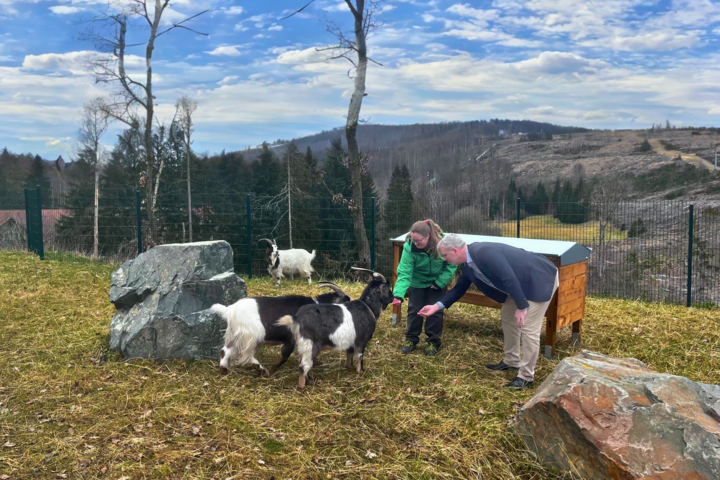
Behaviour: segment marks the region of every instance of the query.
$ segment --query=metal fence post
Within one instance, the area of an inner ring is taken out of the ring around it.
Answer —
[[[136,211],[137,233],[138,255],[142,254],[142,227],[141,206],[141,200],[140,193],[139,189],[136,189]]]
[[[246,206],[247,228],[247,235],[248,245],[247,249],[248,265],[248,278],[252,280],[252,231],[251,208],[251,201],[250,194],[246,194]]]
[[[28,190],[24,188],[25,205],[26,219],[26,234],[27,238],[28,250],[30,251],[32,250],[31,243],[31,239],[30,220],[31,216],[29,206],[29,195]]]
[[[39,256],[42,261],[44,258],[44,243],[43,232],[42,201],[42,197],[41,190],[40,186],[36,186],[36,192],[37,210],[38,218],[39,240]]]
[[[375,197],[371,197],[371,228],[372,234],[370,247],[371,261],[371,270],[375,271],[376,265],[375,253],[376,241],[376,236],[375,213]]]
[[[690,307],[692,303],[692,272],[693,250],[693,238],[694,216],[694,206],[692,203],[689,207],[689,224],[688,259],[688,266],[687,289],[687,307]]]
[[[520,221],[521,199],[518,197],[516,200],[517,220],[517,238],[520,238]]]

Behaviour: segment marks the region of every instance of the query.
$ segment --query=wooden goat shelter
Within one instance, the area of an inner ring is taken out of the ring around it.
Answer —
[[[555,347],[557,332],[564,327],[572,325],[572,345],[580,345],[582,320],[585,313],[585,305],[588,265],[590,249],[575,242],[458,234],[468,244],[479,242],[488,242],[499,243],[523,249],[530,252],[542,254],[559,268],[559,287],[546,312],[546,336],[545,357],[552,358],[555,354]],[[502,305],[485,296],[476,287],[472,286],[458,302],[500,309]],[[404,235],[393,239],[393,270],[392,283],[394,287],[397,278],[397,270],[407,236]],[[397,325],[401,320],[401,306],[393,307],[393,325]],[[448,286],[448,290],[454,286],[459,276],[460,268]]]

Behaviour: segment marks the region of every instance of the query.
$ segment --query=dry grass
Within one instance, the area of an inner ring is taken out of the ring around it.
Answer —
[[[583,243],[599,239],[600,225],[598,221],[592,221],[579,224],[566,224],[562,223],[551,215],[534,215],[521,220],[521,238],[571,241]],[[507,237],[515,237],[517,233],[517,220],[512,220],[493,224],[503,230],[503,235]],[[627,231],[621,231],[609,225],[606,230],[606,237],[611,241],[627,239]]]
[[[250,369],[238,368],[228,376],[221,376],[212,361],[123,361],[116,352],[107,352],[109,324],[115,308],[106,300],[112,267],[93,262],[64,263],[38,260],[30,254],[0,252],[0,478],[113,478],[236,479],[415,478],[550,479],[563,478],[537,464],[507,428],[508,422],[533,392],[506,392],[501,386],[512,376],[488,372],[483,365],[501,359],[502,339],[497,311],[464,305],[452,309],[446,318],[443,352],[436,358],[399,354],[404,329],[390,327],[389,310],[385,313],[367,354],[366,371],[362,378],[344,369],[344,355],[332,351],[322,354],[323,365],[314,369],[316,383],[302,392],[297,392],[296,356],[272,378],[256,378]],[[584,332],[587,348],[618,356],[635,356],[661,371],[685,375],[695,380],[720,384],[720,332],[717,311],[624,301],[589,298]],[[250,294],[278,294],[266,280],[249,281]],[[540,359],[537,380],[541,382],[558,362]],[[560,358],[571,354],[568,328],[559,337]],[[269,365],[278,355],[278,347],[263,347],[260,360]],[[303,282],[287,282],[282,291],[309,292]],[[354,298],[360,294],[361,285],[343,284]]]

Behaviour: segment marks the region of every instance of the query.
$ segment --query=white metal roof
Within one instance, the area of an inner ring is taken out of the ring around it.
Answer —
[[[457,234],[468,244],[479,242],[486,242],[499,243],[526,250],[527,251],[540,254],[556,256],[561,259],[561,265],[565,265],[587,260],[591,251],[590,249],[576,242],[564,241],[519,238],[475,235],[465,234]],[[392,239],[393,242],[404,242],[408,234],[405,234]]]

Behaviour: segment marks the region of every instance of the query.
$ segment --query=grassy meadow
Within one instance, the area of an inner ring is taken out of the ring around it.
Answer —
[[[252,368],[236,367],[227,377],[219,374],[216,361],[124,361],[118,353],[108,351],[109,327],[115,308],[107,301],[112,266],[89,261],[41,261],[29,253],[0,251],[0,479],[383,479],[569,479],[539,464],[507,425],[533,391],[510,392],[501,387],[514,376],[510,373],[491,373],[483,365],[502,359],[502,337],[498,311],[465,305],[454,307],[446,316],[441,355],[426,358],[420,349],[406,356],[399,353],[405,329],[390,326],[390,308],[384,313],[366,355],[366,370],[363,376],[345,370],[343,352],[321,353],[322,365],[314,369],[314,382],[302,392],[296,389],[298,376],[296,355],[272,377],[256,377]],[[582,347],[616,356],[638,358],[661,372],[683,375],[700,382],[720,383],[720,311],[601,298],[588,298]],[[266,278],[248,281],[250,295],[312,292],[302,281],[288,282],[276,290]],[[557,360],[539,359],[536,382],[541,383],[563,357],[574,354],[568,328],[559,335]],[[279,347],[261,347],[258,358],[267,366],[279,356]],[[362,284],[340,283],[354,299],[360,295]]]

